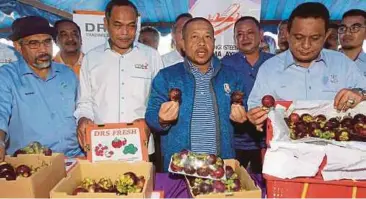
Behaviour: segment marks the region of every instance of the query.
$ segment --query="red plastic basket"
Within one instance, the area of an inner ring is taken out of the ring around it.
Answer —
[[[283,179],[264,174],[264,178],[266,179],[267,198],[366,198],[366,181],[339,180],[335,181],[324,181],[321,175],[319,171],[315,177],[305,178]],[[273,131],[270,119],[267,122],[267,146],[270,147],[269,142],[273,137]],[[280,104],[288,108],[292,102],[288,101],[280,101],[276,104]],[[319,170],[320,172],[326,163],[326,157],[322,163]]]

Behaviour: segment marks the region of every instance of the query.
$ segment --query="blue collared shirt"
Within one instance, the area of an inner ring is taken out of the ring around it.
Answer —
[[[361,72],[366,78],[366,53],[363,51],[362,50],[355,61],[356,64],[361,71]]]
[[[249,95],[252,89],[255,82],[258,71],[262,64],[267,60],[275,55],[267,53],[260,51],[259,58],[256,63],[252,66],[246,59],[244,53],[239,52],[229,56],[225,56],[222,60],[223,65],[226,65],[231,67],[238,71],[243,77],[245,85],[245,92],[244,105],[247,111],[248,110],[247,101]],[[245,133],[241,132],[235,135],[235,148],[243,150],[253,150],[265,147],[264,137],[263,133],[258,132],[253,128],[249,127],[245,129]]]
[[[318,59],[314,60],[310,66],[311,67],[306,68],[296,65],[292,53],[288,50],[266,61],[259,70],[255,84],[249,96],[248,103],[249,109],[261,105],[261,100],[263,96],[268,94],[273,96],[277,100],[333,100],[337,93],[344,88],[361,88],[366,89],[366,79],[361,73],[355,63],[343,54],[339,52],[325,49],[323,49],[320,54]]]
[[[213,98],[213,93],[211,87],[211,80],[214,70],[212,66],[210,67],[208,71],[204,74],[198,70],[198,68],[194,66],[190,63],[191,67],[191,71],[195,79],[195,92],[193,108],[191,123],[191,151],[198,153],[202,153],[217,154],[216,148],[217,144],[216,131],[216,123]]]
[[[67,156],[71,157],[81,155],[81,149],[78,142],[76,132],[76,122],[73,113],[75,109],[75,103],[78,81],[73,71],[64,65],[53,62],[49,73],[46,80],[39,78],[22,58],[19,61],[8,64],[0,68],[0,129],[6,132],[9,139],[9,145],[7,149],[7,154],[12,154],[15,150],[24,147],[35,140],[50,148],[55,152],[63,153]]]

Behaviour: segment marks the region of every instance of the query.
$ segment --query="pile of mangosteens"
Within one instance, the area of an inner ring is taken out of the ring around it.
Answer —
[[[237,192],[241,190],[242,190],[241,184],[237,174],[236,174],[231,166],[226,166],[225,170],[226,180],[216,180],[200,178],[188,176],[187,177],[190,187],[191,191],[194,196],[207,194],[214,193],[220,193]]]
[[[22,164],[17,166],[13,166],[10,164],[6,162],[2,162],[1,164],[0,162],[0,178],[3,178],[9,181],[14,180],[16,180],[17,177],[22,177],[27,178],[29,177],[43,167],[48,166],[48,164],[47,163],[43,163],[41,166],[33,168],[32,166],[29,166],[25,164]]]
[[[366,116],[362,114],[357,114],[353,117],[349,115],[342,117],[338,117],[326,118],[326,116],[322,115],[313,116],[307,113],[300,115],[296,113],[292,113],[288,118],[284,118],[287,124],[290,129],[290,135],[291,139],[299,139],[307,137],[315,137],[329,140],[346,141],[355,140],[356,137],[366,137]]]
[[[36,141],[29,144],[25,147],[17,150],[14,152],[13,157],[17,157],[17,155],[22,154],[43,154],[47,156],[52,156],[52,150],[49,148]]]
[[[114,184],[110,178],[100,178],[99,180],[95,180],[90,178],[84,178],[78,187],[75,188],[72,194],[73,195],[77,195],[77,194],[82,192],[89,193],[116,193],[116,195],[128,195],[128,193],[141,193],[143,189],[145,183],[145,179],[143,175],[138,177],[135,173],[131,172],[127,172],[122,175],[121,175],[116,179]]]
[[[205,178],[216,179],[225,179],[224,161],[219,157],[213,154],[202,154],[194,153],[190,151],[186,150],[182,150],[182,151],[173,155],[169,166],[171,172],[187,175]]]

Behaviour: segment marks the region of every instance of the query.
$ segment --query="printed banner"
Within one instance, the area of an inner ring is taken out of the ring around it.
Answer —
[[[226,55],[230,55],[238,51],[237,50],[234,39],[234,34],[233,30],[236,20],[243,16],[252,16],[259,20],[260,20],[261,0],[198,0],[190,0],[190,13],[195,17],[204,17],[211,21],[215,31],[215,55],[220,58],[224,57]]]

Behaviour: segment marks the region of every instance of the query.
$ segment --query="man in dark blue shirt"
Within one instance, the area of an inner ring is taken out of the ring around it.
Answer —
[[[235,24],[234,29],[234,36],[239,52],[233,55],[224,57],[222,60],[223,64],[235,68],[238,72],[244,76],[245,84],[245,107],[247,110],[247,100],[254,84],[259,67],[268,59],[275,55],[259,51],[260,42],[263,35],[258,20],[253,17],[245,16],[239,19]],[[249,162],[251,171],[258,174],[262,172],[262,168],[261,149],[265,147],[265,142],[264,140],[265,136],[264,132],[258,132],[252,123],[247,122],[247,125],[236,128],[237,133],[235,137],[235,141],[236,157],[244,167],[248,167]]]

